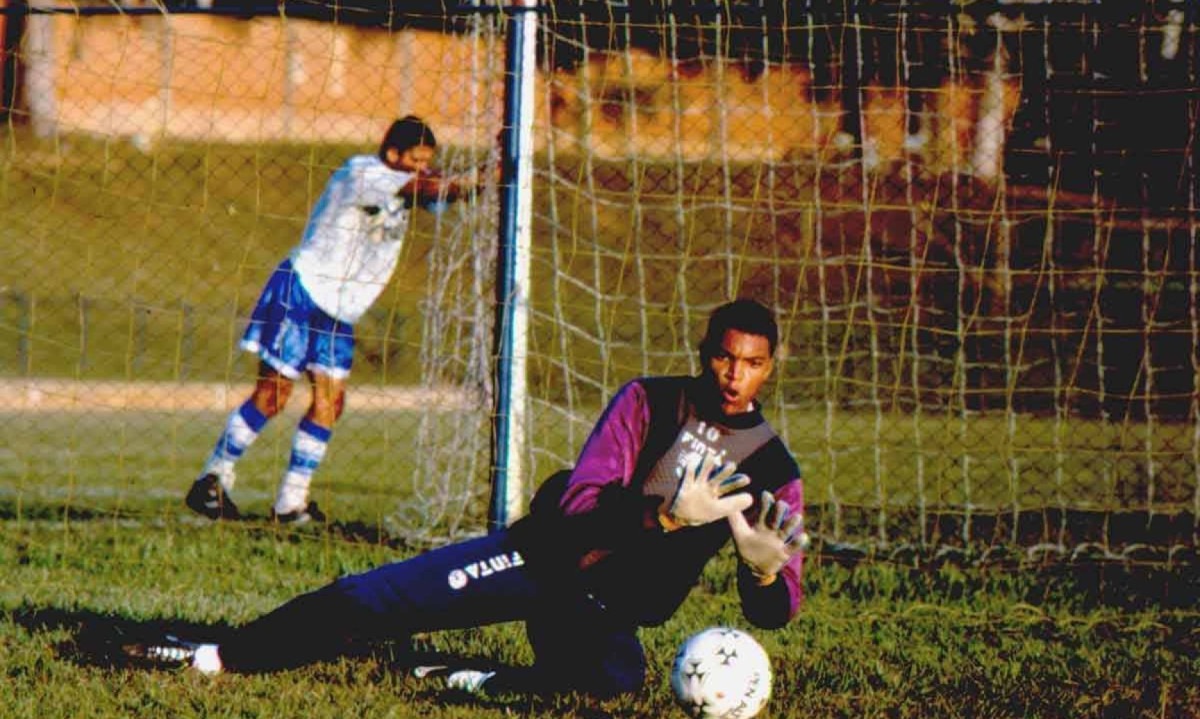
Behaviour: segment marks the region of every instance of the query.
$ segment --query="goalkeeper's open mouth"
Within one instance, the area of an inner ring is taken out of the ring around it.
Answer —
[[[742,399],[742,393],[738,390],[732,387],[721,387],[720,391],[721,403],[721,410],[727,414],[735,414],[743,411],[746,404]]]

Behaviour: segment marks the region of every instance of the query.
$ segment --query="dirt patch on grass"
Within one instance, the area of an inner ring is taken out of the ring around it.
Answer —
[[[64,379],[0,379],[0,411],[35,412],[97,412],[130,410],[197,411],[228,411],[242,402],[252,390],[251,384],[239,384],[192,382],[144,382],[88,381]],[[478,405],[465,390],[448,386],[358,386],[351,384],[347,394],[356,411],[410,410],[439,411],[464,410]],[[304,388],[298,387],[293,404],[301,404],[306,401]]]

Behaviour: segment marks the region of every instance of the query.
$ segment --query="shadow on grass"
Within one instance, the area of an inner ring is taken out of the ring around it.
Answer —
[[[185,637],[190,640],[219,642],[230,630],[229,625],[208,625],[172,620],[137,620],[116,615],[84,610],[33,607],[26,605],[3,613],[4,620],[25,629],[31,633],[65,633],[70,635],[55,645],[56,654],[62,659],[79,665],[111,668],[135,665],[121,648],[131,644],[160,641],[167,633]]]
[[[0,614],[4,621],[22,627],[32,634],[65,633],[70,635],[55,645],[56,654],[64,660],[81,666],[151,668],[155,667],[130,658],[122,648],[129,645],[161,642],[168,634],[196,643],[222,643],[235,628],[227,623],[207,624],[167,619],[139,620],[113,614],[82,610],[34,607],[26,605]],[[349,646],[338,656],[348,658],[371,659],[384,664],[394,671],[411,674],[417,677],[444,675],[447,669],[494,669],[496,664],[485,659],[458,655],[429,649],[426,641],[418,639],[356,643]]]
[[[0,498],[0,522],[112,522],[137,526],[161,525],[165,522],[161,515],[149,515],[144,508],[105,507],[101,508],[40,502],[18,502],[12,499]],[[323,533],[348,542],[371,544],[406,550],[409,544],[402,538],[390,536],[378,522],[335,520],[321,523],[315,522],[293,525],[280,525],[267,514],[245,513],[239,520],[218,520],[250,532],[285,531],[283,535],[297,538]],[[199,527],[215,525],[215,521],[204,518],[181,509],[178,516],[180,524]]]
[[[78,506],[57,504],[18,502],[12,499],[0,499],[0,521],[7,522],[25,521],[30,522],[117,520],[136,520],[143,517],[143,513],[126,509],[108,507],[100,509]]]
[[[234,628],[227,624],[204,624],[165,619],[139,620],[107,613],[27,605],[0,613],[0,621],[20,626],[33,635],[52,633],[69,635],[53,644],[58,659],[78,666],[135,671],[178,671],[183,667],[148,663],[129,656],[125,649],[129,645],[159,642],[167,635],[174,635],[192,642],[220,643]],[[502,664],[488,658],[435,650],[423,634],[405,639],[385,642],[364,642],[348,645],[338,658],[375,663],[371,675],[380,670],[410,678],[414,681],[427,681],[434,700],[441,706],[490,707],[510,711],[533,706],[570,708],[569,716],[608,719],[614,715],[603,701],[570,692],[541,696],[510,692],[495,696],[475,694],[447,687],[444,680],[450,672],[462,669],[489,671],[499,669],[522,671],[520,667]]]
[[[152,619],[140,620],[109,613],[25,605],[0,614],[4,621],[26,629],[30,634],[63,633],[69,635],[54,645],[56,654],[63,660],[81,666],[148,669],[172,667],[145,663],[129,656],[124,648],[130,645],[161,642],[169,634],[194,643],[222,643],[235,628],[227,623],[207,624],[168,619]],[[346,647],[338,658],[369,659],[379,662],[392,671],[413,675],[418,678],[443,676],[450,669],[493,669],[496,665],[481,658],[467,657],[429,649],[427,643],[419,638],[406,640],[355,643]]]

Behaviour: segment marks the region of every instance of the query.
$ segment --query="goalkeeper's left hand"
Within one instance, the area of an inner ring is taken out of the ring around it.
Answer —
[[[792,556],[804,550],[809,545],[809,538],[804,528],[803,512],[795,511],[783,500],[777,500],[771,492],[763,491],[761,497],[761,504],[756,522],[752,526],[741,511],[728,516],[728,520],[737,552],[741,560],[761,584],[769,584]]]

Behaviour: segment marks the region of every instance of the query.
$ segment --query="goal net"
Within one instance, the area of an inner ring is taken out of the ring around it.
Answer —
[[[572,462],[608,397],[636,375],[698,372],[697,339],[711,308],[740,295],[771,305],[781,322],[781,351],[764,402],[768,417],[796,454],[804,473],[810,527],[825,547],[856,551],[1016,546],[1055,553],[1165,551],[1196,542],[1200,459],[1197,136],[1198,47],[1195,15],[1185,3],[845,3],[825,12],[804,3],[547,3],[539,13],[527,446],[531,483]],[[0,461],[9,506],[53,503],[64,484],[108,487],[114,509],[187,487],[220,429],[221,417],[244,398],[255,369],[236,344],[263,280],[294,243],[328,175],[349,153],[372,152],[389,120],[412,111],[433,126],[448,170],[493,163],[503,99],[506,14],[490,6],[454,11],[443,3],[280,3],[264,14],[222,3],[33,3],[4,15],[4,141],[0,156],[0,387],[21,448]],[[347,410],[313,490],[335,504],[365,498],[360,513],[417,542],[482,531],[489,463],[497,192],[416,216],[396,275],[362,324]],[[247,505],[265,505],[287,457],[293,420],[248,451],[238,484]]]
[[[631,375],[697,371],[696,339],[710,308],[735,296],[753,296],[774,307],[785,334],[767,411],[803,464],[810,515],[820,536],[858,548],[956,547],[980,552],[1002,543],[1057,553],[1124,550],[1133,543],[1167,547],[1194,540],[1197,499],[1197,327],[1196,32],[1180,8],[973,3],[956,11],[932,4],[850,3],[825,13],[797,3],[741,3],[648,9],[644,6],[558,5],[546,31],[545,159],[539,166],[536,303],[539,316],[537,413],[577,448],[600,401]]]

